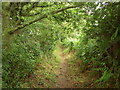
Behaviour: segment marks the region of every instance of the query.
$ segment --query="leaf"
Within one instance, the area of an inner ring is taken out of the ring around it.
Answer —
[[[112,34],[111,40],[113,40],[117,37],[118,33],[118,29],[119,31],[118,27],[113,35]]]
[[[114,75],[110,72],[109,72],[106,70],[103,74],[101,78],[100,78],[95,82],[102,82],[100,81],[107,82],[110,78],[112,76]]]

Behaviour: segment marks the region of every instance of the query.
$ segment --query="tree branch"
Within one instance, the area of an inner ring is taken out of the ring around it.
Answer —
[[[55,14],[63,11],[67,9],[74,8],[78,7],[76,6],[70,6],[68,7],[62,8],[62,9],[51,12],[51,14]]]
[[[19,15],[22,16],[27,17],[25,16],[29,17],[34,16],[41,14],[39,11],[38,13],[26,15],[26,14]]]
[[[9,32],[7,32],[11,35],[15,33],[17,31],[23,28],[32,24],[45,18],[47,18],[47,15],[51,14],[52,15],[63,11],[71,8],[76,8],[78,6],[70,6],[68,7],[67,7],[54,11],[51,12],[46,15],[46,14],[28,23],[17,27],[17,28]]]
[[[38,7],[43,8],[45,8],[55,5],[53,4],[49,5],[39,6],[33,6],[29,11],[29,12],[35,8],[40,8]],[[21,16],[34,16],[42,13],[39,12],[35,14],[21,14]],[[27,9],[27,11],[28,11],[28,10]]]
[[[44,18],[48,17],[46,16],[47,15],[43,16],[30,22],[27,24],[22,25],[17,27],[16,29],[9,32],[7,32],[11,35],[15,33],[17,31],[21,29],[34,23],[43,19]]]
[[[35,7],[39,7],[43,8],[53,6],[55,4],[50,4],[52,5],[47,5],[41,6],[37,6]]]

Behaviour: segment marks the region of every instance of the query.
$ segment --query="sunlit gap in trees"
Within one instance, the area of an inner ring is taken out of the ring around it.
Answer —
[[[71,37],[67,37],[66,40],[67,42],[71,42],[75,43],[79,42],[79,38],[82,34],[82,32],[80,31],[76,31],[70,34],[73,35]]]

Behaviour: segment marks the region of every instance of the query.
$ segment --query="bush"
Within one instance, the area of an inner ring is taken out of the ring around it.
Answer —
[[[10,48],[8,49],[3,49],[3,87],[9,87],[7,88],[16,87],[20,87],[20,82],[21,84],[23,80],[24,81],[25,77],[26,79],[30,73],[34,73],[32,72],[36,69],[37,59],[40,53],[41,53],[40,49],[40,45],[37,41],[37,44],[36,41],[31,41],[30,37],[25,38],[27,37],[23,35],[20,36],[15,36],[15,40],[13,40],[13,41]]]

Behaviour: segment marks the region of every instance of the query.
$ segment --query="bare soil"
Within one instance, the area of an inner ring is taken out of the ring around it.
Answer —
[[[70,70],[70,65],[68,63],[69,61],[73,56],[74,55],[73,52],[70,52],[65,54],[64,55],[63,50],[61,47],[59,52],[60,53],[58,53],[61,58],[60,60],[60,64],[58,65],[60,65],[58,70],[55,71],[57,75],[56,82],[52,87],[53,88],[91,88],[92,87],[91,84],[92,80],[93,82],[92,78],[90,78],[87,72],[83,73],[79,72],[79,75],[78,75],[74,72],[72,73],[68,70]],[[75,79],[79,78],[79,80],[75,80]],[[78,70],[76,71],[81,71],[79,70]]]
[[[56,79],[55,77],[56,82],[54,83],[48,80],[45,79],[43,80],[47,80],[43,82],[49,84],[51,88],[89,88],[93,87],[91,83],[93,81],[92,78],[90,78],[87,72],[83,73],[80,72],[80,67],[79,70],[71,71],[73,72],[69,71],[71,66],[72,65],[68,64],[69,60],[71,60],[71,58],[72,58],[74,54],[73,52],[69,52],[65,54],[64,53],[63,51],[65,50],[61,48],[59,48],[58,55],[59,56],[60,56],[59,60],[60,59],[59,67],[58,69],[51,71],[54,72],[56,75]],[[45,88],[47,87],[43,84],[44,85],[39,85],[40,79],[37,78],[39,77],[43,77],[44,79],[44,75],[41,75],[41,73],[36,74],[38,75],[30,75],[29,80],[28,78],[26,82],[32,82],[33,80],[33,83],[29,85],[25,85],[26,88],[26,86],[31,87],[36,87],[40,88],[39,87]],[[41,71],[41,65],[38,66],[38,71]],[[75,72],[78,71],[79,73],[79,75]],[[49,67],[48,69],[50,69]]]
[[[61,57],[59,69],[56,71],[57,76],[56,80],[57,78],[57,81],[53,87],[54,88],[73,88],[73,84],[71,80],[70,81],[70,77],[68,73],[68,69],[69,65],[68,66],[68,61],[70,58],[72,53],[70,53],[66,55],[64,55],[62,48],[59,53],[60,58]]]

